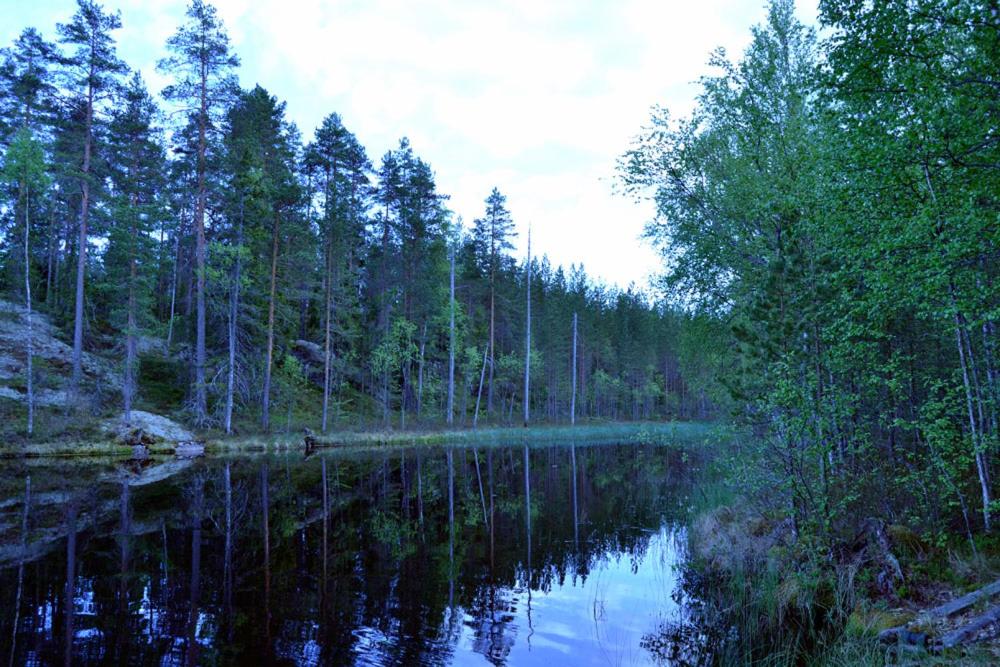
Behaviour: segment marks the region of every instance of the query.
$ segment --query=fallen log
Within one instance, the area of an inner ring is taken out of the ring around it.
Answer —
[[[905,626],[900,626],[884,630],[879,633],[878,638],[880,642],[888,644],[900,644],[927,648],[930,638],[928,634],[921,632],[915,632],[907,630]]]
[[[956,599],[933,608],[926,610],[919,615],[918,620],[932,620],[938,618],[942,618],[949,617],[961,612],[982,600],[987,599],[995,595],[1000,594],[1000,579],[977,590],[960,597]]]
[[[961,644],[974,642],[981,638],[977,635],[991,625],[1000,622],[1000,604],[991,608],[965,625],[943,635],[936,644],[942,649],[952,648]]]
[[[882,643],[898,643],[917,646],[927,646],[932,643],[926,633],[910,631],[910,627],[953,616],[971,607],[981,601],[1000,594],[1000,579],[994,582],[951,601],[923,611],[912,621],[904,625],[884,630],[877,636]],[[964,642],[989,625],[1000,620],[1000,604],[964,626],[946,634],[933,643],[942,648],[949,648]]]

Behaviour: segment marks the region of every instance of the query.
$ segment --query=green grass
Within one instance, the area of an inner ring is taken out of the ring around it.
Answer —
[[[579,444],[612,443],[659,444],[709,444],[722,441],[726,437],[724,428],[716,424],[676,422],[642,422],[638,423],[595,423],[575,425],[540,425],[527,428],[433,429],[394,431],[350,431],[332,432],[317,439],[323,448],[366,448],[392,446],[446,446],[470,444],[487,445],[552,444],[575,442]],[[19,439],[16,443],[0,449],[0,458],[30,457],[34,458],[127,457],[131,455],[131,448],[108,440],[106,436],[85,429],[56,438]],[[302,432],[291,432],[205,439],[207,453],[237,454],[241,452],[290,451],[304,450],[305,444]],[[151,454],[168,453],[169,447],[150,447]]]
[[[525,428],[498,428],[403,431],[348,431],[331,433],[315,439],[325,447],[364,446],[455,445],[471,444],[494,445],[513,445],[526,443],[558,443],[565,442],[590,443],[605,442],[651,444],[688,444],[712,442],[724,437],[721,427],[713,424],[672,422],[642,422],[638,423],[613,423],[569,425],[542,425]],[[212,440],[207,443],[210,451],[279,451],[301,449],[305,447],[302,433],[284,433]]]

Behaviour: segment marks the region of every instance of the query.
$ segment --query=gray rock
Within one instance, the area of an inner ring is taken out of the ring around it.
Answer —
[[[106,421],[103,426],[105,431],[116,439],[131,444],[182,443],[194,440],[194,435],[181,425],[165,417],[140,410],[132,410],[130,419],[127,423],[123,416]]]
[[[203,444],[201,443],[191,441],[189,442],[179,442],[175,449],[175,454],[178,458],[183,459],[197,458],[204,455],[205,448]]]
[[[319,344],[306,340],[299,339],[294,342],[293,347],[293,353],[302,361],[308,364],[323,366],[325,361],[325,357],[323,349]]]
[[[20,305],[0,300],[0,381],[23,380],[26,366],[26,350],[28,333],[26,309]],[[34,358],[46,360],[56,377],[67,374],[72,367],[72,348],[58,338],[59,332],[44,314],[32,313],[32,337]],[[120,373],[116,372],[111,364],[92,354],[83,351],[81,361],[85,376],[104,386],[120,390],[121,382]],[[4,397],[18,400],[5,392]]]

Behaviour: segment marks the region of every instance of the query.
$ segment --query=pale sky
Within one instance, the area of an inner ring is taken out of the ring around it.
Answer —
[[[324,116],[338,111],[377,165],[383,153],[408,135],[416,153],[433,167],[440,192],[452,196],[448,206],[468,224],[482,213],[484,199],[495,185],[508,197],[508,205],[520,232],[516,252],[523,257],[530,222],[534,254],[547,254],[554,264],[583,263],[590,276],[625,288],[630,282],[644,288],[659,266],[657,256],[638,238],[653,209],[613,193],[616,160],[647,121],[653,104],[665,105],[675,116],[689,113],[711,50],[722,45],[733,58],[749,43],[750,27],[765,20],[765,0],[216,0],[216,4],[242,63],[238,75],[244,88],[258,83],[288,104],[287,113],[308,140]],[[154,69],[167,39],[183,19],[186,0],[105,0],[104,7],[120,10],[124,27],[117,34],[121,58],[141,71],[155,93],[167,82]],[[66,22],[76,8],[73,0],[0,0],[0,43],[6,46],[29,24],[53,39],[55,22]],[[796,0],[801,21],[815,23],[816,0]]]

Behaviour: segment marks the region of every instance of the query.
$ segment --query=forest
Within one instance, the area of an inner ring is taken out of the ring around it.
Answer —
[[[1000,192],[1000,4],[975,0],[919,0],[911,2],[820,1],[818,30],[802,25],[788,0],[776,0],[739,59],[713,53],[693,115],[679,118],[660,108],[620,162],[621,177],[634,195],[653,197],[659,213],[646,232],[665,257],[664,291],[685,308],[710,317],[719,343],[712,373],[735,418],[751,434],[730,455],[727,466],[741,494],[767,515],[788,522],[799,573],[810,572],[819,604],[843,628],[859,589],[888,599],[890,608],[928,576],[962,581],[962,571],[981,584],[996,576],[996,488],[1000,378],[997,353]],[[896,532],[893,548],[912,555],[901,570],[886,557],[880,575],[854,582],[849,554],[884,525]],[[952,555],[932,567],[936,547]]]
[[[149,44],[164,54],[157,67],[173,81],[163,91],[150,91],[141,76],[117,56],[115,38],[124,18],[91,0],[82,0],[49,42],[40,30],[29,26],[0,55],[0,142],[3,148],[1,283],[7,321],[36,322],[29,312],[44,314],[65,354],[52,356],[28,349],[33,336],[13,329],[4,337],[5,385],[1,402],[8,438],[58,439],[98,417],[144,410],[172,416],[198,428],[221,433],[459,425],[568,421],[706,417],[714,408],[686,365],[682,324],[695,316],[658,304],[640,287],[610,287],[588,277],[582,264],[553,267],[546,257],[514,257],[515,222],[498,183],[465,226],[435,182],[435,173],[406,138],[375,160],[338,114],[332,111],[308,138],[288,118],[285,104],[259,85],[242,89],[236,75],[240,63],[214,6],[192,0],[185,21],[165,44]]]
[[[580,454],[601,476],[594,500],[613,490],[623,498],[601,516],[639,512],[647,534],[660,534],[668,514],[687,523],[671,547],[686,560],[676,593],[686,606],[677,639],[717,653],[697,664],[841,664],[885,664],[876,636],[930,646],[928,634],[910,632],[898,616],[955,598],[1000,576],[996,478],[1000,428],[1000,248],[1000,4],[995,0],[819,0],[816,27],[798,20],[794,0],[772,0],[741,53],[712,52],[689,115],[658,106],[616,163],[618,193],[656,209],[644,236],[662,257],[662,272],[651,286],[616,287],[531,253],[529,226],[496,183],[477,211],[453,211],[431,168],[407,138],[375,160],[334,109],[315,130],[296,128],[280,98],[237,79],[240,62],[214,6],[191,0],[185,20],[159,49],[166,88],[155,92],[117,55],[115,37],[125,18],[92,0],[81,0],[51,34],[30,26],[0,53],[0,428],[6,448],[44,440],[87,440],[100,420],[141,411],[170,417],[210,437],[317,433],[484,429],[460,446],[422,450],[392,469],[384,447],[359,477],[379,500],[423,526],[422,462],[439,455],[436,498],[448,497],[449,559],[440,581],[455,582],[454,453],[462,456],[461,526],[493,529],[493,457],[485,428],[567,424],[569,453],[525,430],[522,464],[510,450],[498,459],[509,506],[523,498],[529,601],[533,518],[571,507],[574,550],[590,519],[577,515],[577,423],[643,422],[614,444],[634,450]],[[531,447],[545,468],[555,503],[531,505]],[[308,449],[300,473],[328,512],[326,460],[317,469]],[[242,486],[259,485],[265,537],[269,535],[267,463],[258,483],[248,463]],[[21,561],[27,544],[30,479],[24,490]],[[398,546],[418,533],[396,526],[384,542]],[[198,478],[193,529],[200,539],[202,476]],[[305,500],[289,491],[286,510],[305,514]],[[609,470],[630,451],[648,461]],[[679,467],[701,482],[670,482]],[[480,467],[480,445],[484,450],[490,515]],[[655,632],[645,648],[674,646]],[[972,624],[1000,620],[997,605]],[[670,510],[653,517],[651,499]]]

